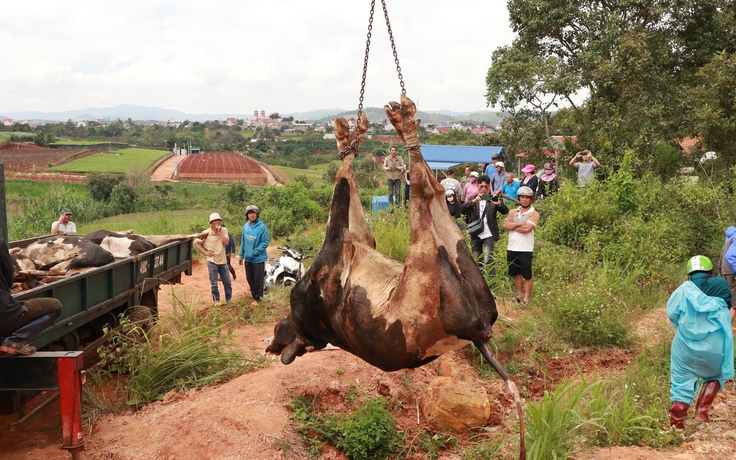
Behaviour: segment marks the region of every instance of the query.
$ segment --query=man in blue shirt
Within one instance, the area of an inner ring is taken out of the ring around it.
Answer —
[[[504,185],[502,190],[503,194],[512,199],[517,201],[514,202],[518,204],[518,197],[517,192],[521,184],[520,181],[515,179],[513,173],[506,173],[506,177]],[[513,200],[505,199],[506,205],[510,204]]]
[[[496,171],[490,178],[492,182],[491,186],[491,191],[490,193],[494,196],[498,196],[502,192],[506,179],[506,174],[505,167],[504,163],[499,161],[494,164]]]

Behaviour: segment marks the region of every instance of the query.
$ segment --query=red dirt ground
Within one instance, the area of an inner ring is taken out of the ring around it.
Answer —
[[[226,384],[184,394],[170,394],[162,401],[151,405],[136,413],[104,416],[93,425],[85,427],[85,458],[89,460],[208,459],[307,459],[306,448],[294,431],[285,403],[294,395],[306,395],[318,398],[322,406],[337,410],[352,406],[347,395],[356,390],[370,396],[385,395],[397,403],[399,410],[394,413],[400,427],[410,438],[426,427],[419,410],[423,390],[436,375],[442,362],[455,367],[462,379],[475,379],[466,360],[457,352],[450,353],[421,368],[390,373],[382,372],[338,348],[306,354],[287,367],[274,358],[268,367],[242,376]],[[724,392],[719,395],[711,411],[712,424],[693,423],[691,412],[685,433],[686,442],[677,449],[660,451],[637,447],[584,450],[572,458],[583,460],[678,460],[733,459],[736,448],[736,396],[733,382],[729,382]],[[16,433],[7,432],[8,417],[0,418],[0,458],[7,460],[43,459],[58,460],[70,458],[69,454],[59,449],[60,437],[58,405],[28,427]],[[547,373],[555,373],[554,379],[595,371],[601,376],[618,372],[628,364],[628,353],[607,351],[573,355],[546,362]],[[194,264],[193,275],[172,289],[164,287],[160,293],[160,307],[163,313],[170,307],[173,293],[185,303],[192,302],[202,307],[209,304],[209,284],[205,267],[199,262]],[[489,423],[489,433],[499,430],[513,430],[518,424],[508,391],[500,379],[482,381],[494,408]],[[246,353],[259,353],[268,344],[263,340],[272,335],[272,324],[261,326],[242,326],[235,329],[236,340]],[[663,308],[638,322],[637,333],[646,341],[671,332]],[[536,399],[543,390],[542,377],[530,374],[520,382]],[[249,302],[242,266],[237,268],[239,277],[234,283],[234,298]],[[498,307],[501,317],[512,318],[525,313],[514,306],[501,303]],[[460,448],[440,451],[439,460],[464,460]],[[320,459],[345,459],[333,450],[325,450]],[[516,446],[511,445],[502,458],[516,458]],[[470,435],[459,433],[460,447],[467,444]],[[410,458],[426,458],[421,455]]]

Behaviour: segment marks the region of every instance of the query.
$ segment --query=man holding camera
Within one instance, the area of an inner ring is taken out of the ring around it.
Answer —
[[[594,179],[595,168],[599,167],[600,163],[592,154],[590,150],[578,151],[568,164],[578,170],[578,185],[583,188]],[[577,158],[582,158],[582,162],[576,162]]]
[[[517,208],[510,211],[503,223],[503,228],[509,231],[507,254],[507,259],[509,266],[508,273],[514,280],[518,294],[515,300],[523,306],[527,306],[533,287],[533,280],[532,265],[534,242],[534,231],[539,220],[539,214],[532,205],[534,193],[528,186],[521,186],[517,192],[518,198],[521,205]]]
[[[479,177],[478,189],[479,193],[474,196],[469,196],[466,201],[461,207],[462,213],[467,214],[469,222],[473,222],[483,216],[483,229],[479,235],[471,235],[471,251],[474,259],[478,260],[482,249],[484,254],[484,258],[481,267],[492,264],[493,260],[493,253],[495,242],[499,240],[500,234],[496,213],[506,214],[509,212],[508,208],[498,195],[489,195],[491,180],[488,176],[484,174]],[[488,276],[492,279],[495,275],[495,271],[492,266]]]

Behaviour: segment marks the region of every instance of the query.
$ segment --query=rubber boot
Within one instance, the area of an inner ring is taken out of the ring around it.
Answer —
[[[689,405],[682,402],[675,401],[673,402],[669,411],[670,417],[670,424],[675,427],[679,429],[685,429],[685,421],[689,407]]]
[[[710,419],[708,411],[712,404],[720,388],[720,383],[716,380],[711,380],[703,383],[701,390],[700,395],[697,401],[694,419],[701,422],[710,422]]]

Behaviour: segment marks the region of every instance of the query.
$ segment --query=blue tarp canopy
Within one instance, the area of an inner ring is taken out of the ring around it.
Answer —
[[[492,154],[497,153],[502,161],[508,162],[508,156],[503,147],[497,146],[463,146],[441,145],[421,145],[422,155],[432,170],[443,170],[455,165],[463,163],[490,163]]]

